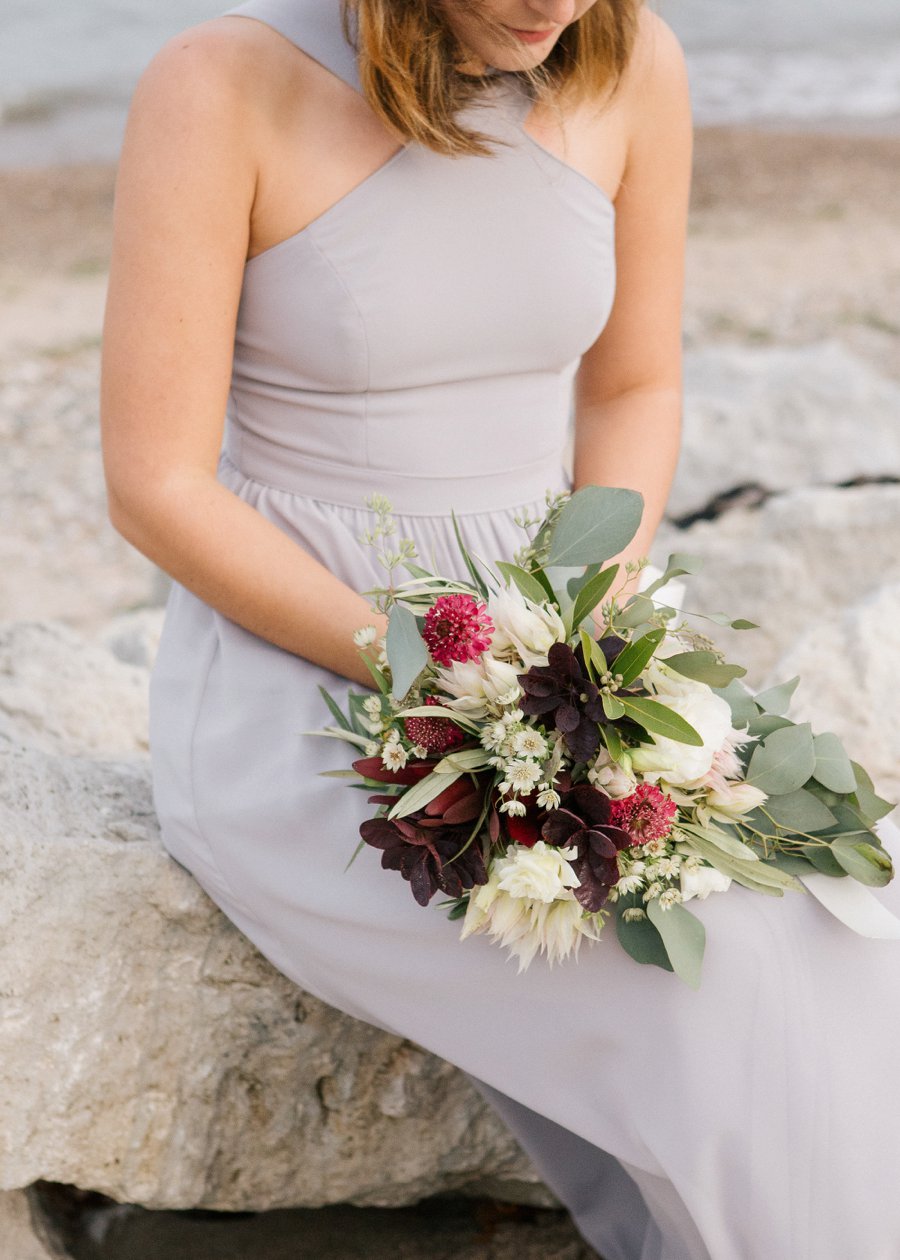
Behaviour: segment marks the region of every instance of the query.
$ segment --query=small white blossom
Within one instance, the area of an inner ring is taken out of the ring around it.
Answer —
[[[368,625],[355,631],[353,635],[353,639],[356,646],[362,649],[372,645],[375,641],[377,635],[377,631],[375,625]]]
[[[366,756],[375,756],[379,751],[380,746],[378,742],[370,739],[365,745],[364,750]]]
[[[372,718],[380,718],[382,709],[380,697],[375,696],[370,696],[365,699],[362,706],[364,711]]]
[[[524,757],[532,757],[542,761],[547,755],[548,751],[546,742],[540,732],[531,727],[524,727],[513,735],[512,743],[515,753]]]
[[[542,785],[542,789],[537,798],[537,803],[538,807],[548,810],[554,810],[559,808],[560,804],[560,796],[558,792],[546,785]]]
[[[371,720],[369,721],[364,721],[362,724],[371,734],[380,734],[382,730],[382,720]]]
[[[623,895],[634,892],[640,891],[644,884],[643,876],[636,874],[630,874],[620,877],[615,886],[619,894]]]
[[[647,917],[646,912],[642,909],[638,907],[633,907],[623,910],[622,915],[623,921],[628,922],[639,922]]]
[[[386,739],[388,743],[400,743],[400,733],[396,728],[392,728],[387,734]]]
[[[407,751],[398,742],[386,742],[382,750],[382,763],[388,770],[395,771],[404,768],[407,763],[408,757]]]
[[[662,894],[664,887],[662,883],[658,881],[654,881],[648,886],[643,895],[644,902],[656,899]]]
[[[524,713],[521,709],[515,708],[503,714],[501,721],[508,727],[515,725],[521,722],[524,717]]]
[[[678,873],[680,865],[680,858],[666,855],[660,858],[655,864],[655,874],[661,878],[671,878]]]
[[[487,726],[482,733],[481,744],[487,750],[498,752],[502,749],[508,734],[507,724],[498,720]]]
[[[416,758],[423,759],[427,758],[429,754],[429,750],[419,743],[412,748],[412,753]]]
[[[731,883],[731,879],[712,866],[703,865],[694,871],[681,870],[681,887],[682,899],[686,901],[696,896],[700,899],[705,899],[710,893],[727,891]]]
[[[512,759],[506,763],[505,778],[512,790],[518,794],[528,794],[541,778],[541,770],[539,765],[535,762],[523,759]]]
[[[498,696],[498,701],[501,706],[506,706],[515,703],[522,695],[522,689],[518,683],[516,683]]]
[[[524,817],[527,812],[525,805],[521,801],[511,798],[502,803],[499,807],[499,812],[507,814],[514,817]]]
[[[660,895],[658,900],[661,909],[666,910],[673,905],[682,901],[682,895],[680,891],[673,887],[669,887]]]

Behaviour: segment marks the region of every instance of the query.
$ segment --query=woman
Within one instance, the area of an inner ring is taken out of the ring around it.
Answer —
[[[680,315],[692,131],[683,55],[668,27],[633,0],[283,0],[251,0],[169,42],[145,72],[134,98],[120,167],[104,351],[103,430],[111,516],[119,531],[175,578],[150,696],[154,789],[165,845],[274,964],[308,990],[354,1016],[414,1040],[469,1072],[506,1117],[605,1260],[895,1260],[900,1253],[900,1207],[892,1190],[900,1143],[884,1094],[900,1024],[896,947],[852,936],[806,897],[777,901],[738,891],[699,907],[712,942],[698,994],[653,968],[639,968],[611,941],[552,973],[536,963],[522,976],[482,937],[459,944],[457,926],[416,906],[402,881],[383,877],[370,849],[345,872],[367,804],[318,773],[336,764],[333,745],[298,734],[324,722],[318,683],[342,699],[350,683],[367,684],[351,635],[375,619],[360,592],[377,583],[380,570],[359,537],[370,523],[363,499],[375,490],[391,499],[399,529],[444,573],[459,572],[450,509],[476,553],[500,558],[521,545],[516,510],[540,514],[545,491],[569,486],[562,459],[573,383],[577,424],[573,482],[634,486],[646,499],[642,528],[623,560],[646,553],[661,515],[676,459],[681,398]]]

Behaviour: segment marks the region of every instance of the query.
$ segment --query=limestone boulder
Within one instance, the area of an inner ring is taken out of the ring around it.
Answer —
[[[847,489],[807,488],[772,496],[757,507],[735,509],[714,520],[698,522],[684,529],[664,524],[657,537],[652,558],[661,566],[672,551],[698,555],[705,563],[701,572],[687,581],[684,608],[747,618],[761,626],[755,631],[734,631],[697,620],[732,659],[749,667],[748,684],[759,687],[779,659],[807,632],[815,627],[839,622],[848,608],[884,586],[900,581],[900,485],[871,485]]]
[[[836,340],[829,340],[798,347],[713,344],[688,352],[685,357],[685,407],[683,448],[668,510],[673,519],[696,512],[722,493],[750,482],[772,491],[811,485],[839,484],[860,477],[900,477],[900,385],[882,375]]]

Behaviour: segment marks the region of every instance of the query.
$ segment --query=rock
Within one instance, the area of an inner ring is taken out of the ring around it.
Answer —
[[[652,558],[659,565],[674,551],[700,556],[705,561],[703,571],[686,581],[688,609],[742,616],[761,625],[759,630],[736,632],[702,621],[697,621],[734,661],[749,666],[748,685],[759,687],[775,664],[808,629],[841,618],[848,607],[883,586],[900,580],[900,550],[897,531],[900,520],[900,486],[882,485],[842,489],[801,489],[773,496],[758,507],[736,509],[713,521],[701,521],[683,530],[666,524],[659,531]]]
[[[117,616],[105,627],[101,635],[101,641],[119,661],[146,669],[151,668],[158,648],[165,612],[163,608],[137,610]]]
[[[27,1191],[17,1189],[10,1191],[0,1191],[0,1235],[4,1260],[60,1260],[67,1254],[51,1240],[31,1195]]]
[[[103,647],[90,645],[74,632],[55,622],[0,623],[0,741],[23,743],[45,751],[81,755],[122,755],[147,751],[147,672],[122,663]]]
[[[840,616],[808,630],[783,654],[766,685],[782,682],[799,674],[802,680],[793,698],[791,716],[796,720],[811,722],[815,730],[833,730],[844,742],[850,757],[864,765],[882,794],[894,801],[900,800],[900,707],[897,700],[897,675],[900,662],[900,581],[876,591],[842,612]]]
[[[900,476],[900,385],[884,377],[836,341],[824,341],[797,348],[714,345],[688,352],[685,357],[685,415],[683,448],[667,512],[673,519],[702,509],[710,500],[740,484],[755,483],[768,490],[841,483],[859,477]]]
[[[61,741],[34,730],[36,748],[0,747],[0,1117],[0,1186],[11,1191],[40,1179],[69,1183],[149,1207],[253,1210],[338,1203],[399,1206],[438,1192],[485,1188],[525,1201],[552,1202],[504,1126],[458,1071],[416,1047],[352,1020],[306,995],[265,960],[159,843],[145,760],[118,762],[49,753],[43,746]],[[72,666],[95,659],[98,649],[81,646]],[[131,694],[127,668],[121,665],[124,696]],[[54,650],[60,641],[49,633],[42,641]]]

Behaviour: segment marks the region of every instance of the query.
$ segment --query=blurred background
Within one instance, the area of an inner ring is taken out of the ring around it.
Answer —
[[[116,160],[129,97],[141,69],[167,37],[225,9],[214,0],[4,0],[0,28],[0,695],[0,922],[9,909],[14,929],[0,935],[0,1016],[0,1070],[0,1235],[4,1260],[263,1260],[378,1260],[589,1260],[564,1215],[550,1209],[529,1168],[459,1075],[422,1053],[316,1006],[275,973],[159,847],[147,780],[146,693],[166,582],[107,525],[97,420],[98,369]],[[763,627],[729,644],[757,687],[802,674],[793,715],[837,732],[891,800],[900,798],[900,707],[895,701],[900,642],[900,5],[881,0],[654,0],[687,49],[697,130],[685,307],[685,453],[653,559],[675,550],[701,555],[707,567],[691,584],[693,607],[752,618]],[[304,1215],[297,1205],[342,1204],[396,1204],[398,1214],[342,1206]],[[481,1198],[402,1208],[429,1194],[464,1190]]]

